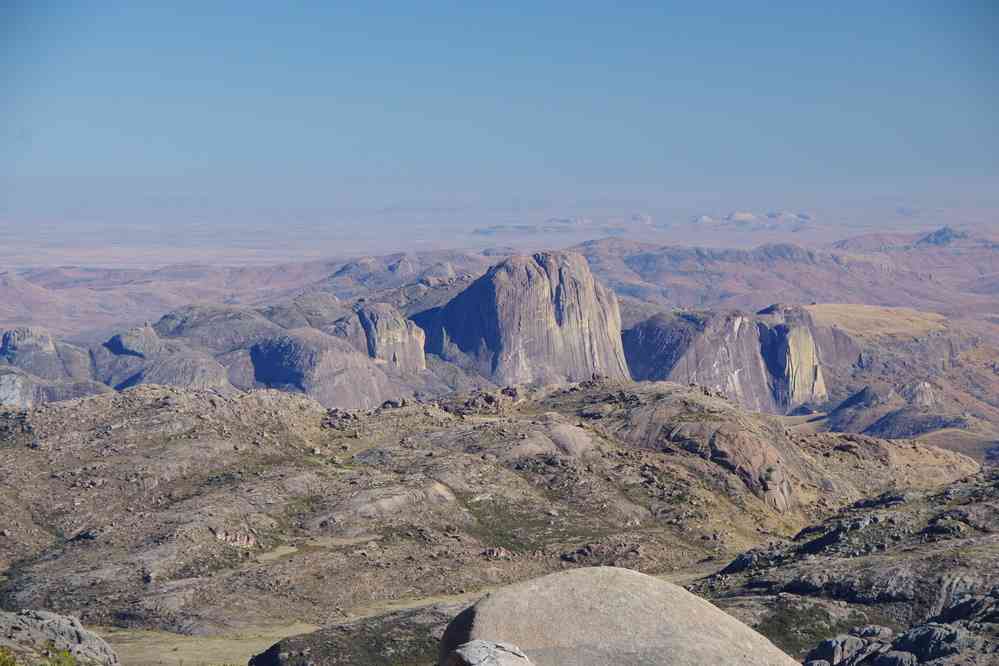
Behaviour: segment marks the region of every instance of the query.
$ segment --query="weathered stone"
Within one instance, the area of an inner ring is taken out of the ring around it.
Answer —
[[[826,401],[828,393],[811,320],[803,309],[775,306],[755,315],[739,312],[685,312],[657,315],[623,332],[624,348],[631,371],[636,379],[654,379],[698,384],[719,392],[749,409],[775,413],[786,413],[801,405]]]
[[[864,649],[865,641],[854,636],[842,635],[823,641],[806,656],[806,660],[825,660],[833,666],[838,666],[847,662],[855,655]]]
[[[532,663],[523,652],[513,645],[484,640],[475,640],[460,646],[451,653],[443,662],[444,666],[532,666]]]
[[[916,666],[918,659],[915,654],[908,652],[892,650],[876,656],[872,662],[872,666]]]
[[[654,666],[689,666],[714,663],[786,666],[797,663],[762,636],[705,601],[675,585],[627,569],[596,567],[565,571],[504,588],[484,598],[452,620],[442,639],[439,663],[443,666],[451,652],[462,644],[479,639],[514,643],[538,666],[559,666],[570,663],[576,666],[602,666],[613,663]]]
[[[495,266],[449,302],[429,325],[429,349],[448,360],[470,364],[482,374],[499,383],[550,383],[585,380],[598,375],[622,380],[629,377],[620,336],[620,316],[617,300],[613,293],[595,280],[584,258],[575,253],[539,253],[530,257],[514,256]]]
[[[78,619],[43,611],[25,610],[18,613],[0,612],[0,647],[7,649],[20,658],[33,660],[42,657],[50,650],[65,651],[75,658],[77,663],[107,666],[116,666],[119,662],[117,655],[100,637],[84,628]]]

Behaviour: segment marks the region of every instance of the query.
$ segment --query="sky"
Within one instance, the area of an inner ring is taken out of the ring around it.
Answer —
[[[0,0],[0,220],[70,226],[76,223],[165,225],[194,218],[204,224],[279,219],[380,221],[449,214],[527,216],[534,210],[661,209],[762,202],[815,205],[888,196],[903,201],[989,201],[999,189],[999,7],[994,2],[684,3],[503,2],[64,2]]]

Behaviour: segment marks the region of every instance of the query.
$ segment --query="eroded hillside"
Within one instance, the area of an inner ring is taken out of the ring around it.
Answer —
[[[150,386],[4,414],[0,434],[0,499],[7,519],[0,542],[0,561],[6,569],[0,598],[5,607],[39,607],[80,615],[86,622],[199,633],[305,620],[319,625],[377,603],[481,589],[569,566],[611,562],[650,572],[669,572],[709,559],[718,563],[773,536],[785,536],[843,506],[894,487],[926,487],[973,473],[978,465],[960,455],[906,441],[893,442],[852,435],[797,435],[775,418],[748,413],[719,396],[669,383],[589,382],[551,390],[512,389],[361,412],[328,410],[309,398],[276,392],[233,394]]]

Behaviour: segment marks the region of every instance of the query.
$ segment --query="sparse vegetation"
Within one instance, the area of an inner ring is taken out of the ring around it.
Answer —
[[[0,666],[18,666],[17,661],[14,655],[6,648],[0,646]]]

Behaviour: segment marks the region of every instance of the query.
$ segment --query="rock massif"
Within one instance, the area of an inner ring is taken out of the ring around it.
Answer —
[[[623,332],[624,345],[629,364],[636,379],[666,380],[703,385],[721,391],[747,408],[772,413],[786,413],[802,405],[824,403],[828,397],[823,365],[809,316],[803,309],[774,306],[755,315],[738,312],[718,313],[681,312],[657,315]]]
[[[330,283],[295,297],[258,308],[235,305],[191,305],[171,311],[156,322],[118,332],[102,344],[85,349],[62,344],[40,329],[19,329],[6,334],[0,354],[4,375],[0,381],[0,400],[23,407],[52,398],[69,397],[144,384],[159,384],[213,390],[223,393],[260,388],[276,388],[311,395],[329,407],[372,408],[386,401],[421,395],[440,395],[457,389],[512,384],[541,384],[584,380],[597,375],[621,380],[629,377],[620,337],[620,316],[615,295],[596,282],[580,254],[543,253],[528,257],[513,257],[496,265],[477,281],[442,268],[443,277],[411,274],[404,257],[386,267],[395,283],[408,276],[418,280],[345,303],[323,288],[339,288],[349,275],[352,284],[375,268],[363,262],[343,268]]]
[[[105,392],[108,388],[92,379],[89,356],[86,350],[57,340],[48,330],[40,327],[21,327],[0,332],[0,404],[28,407],[41,403],[75,398]]]
[[[623,380],[629,375],[620,340],[620,315],[615,295],[595,280],[583,256],[570,253],[540,253],[529,257],[514,256],[493,267],[436,313],[438,317],[429,320],[429,349],[443,358],[470,365],[482,374],[501,384],[577,381],[597,375]]]
[[[757,313],[681,311],[657,314],[624,331],[623,340],[629,364],[636,379],[662,379],[699,384],[721,392],[749,409],[778,414],[820,412],[811,420],[815,428],[893,438],[926,437],[932,442],[970,452],[981,458],[999,435],[999,376],[991,365],[997,350],[982,338],[936,314],[904,309],[857,305],[817,304],[805,306],[771,306]],[[957,438],[950,435],[955,429],[963,431]]]
[[[451,653],[470,641],[498,641],[517,646],[536,666],[603,666],[614,663],[642,666],[694,666],[704,664],[739,664],[758,666],[791,666],[797,663],[756,632],[704,600],[671,583],[630,570],[610,567],[593,567],[562,572],[510,586],[490,594],[460,614],[449,625],[441,642],[439,666],[448,666]]]

